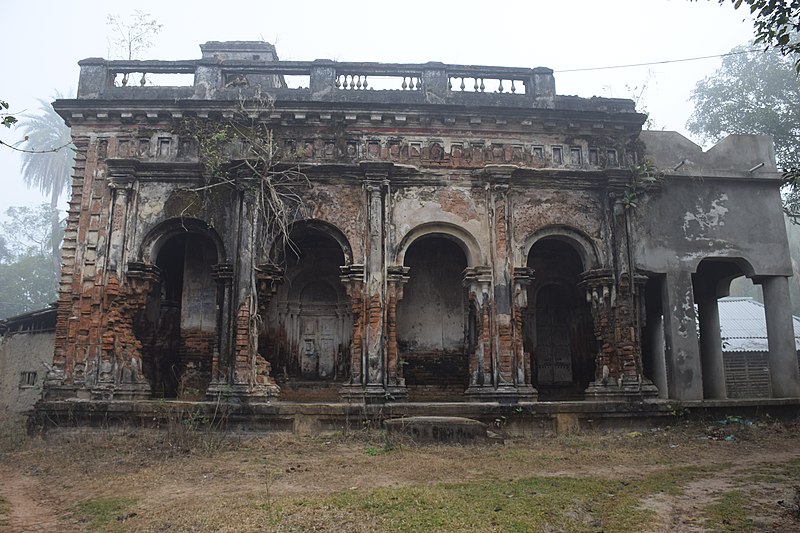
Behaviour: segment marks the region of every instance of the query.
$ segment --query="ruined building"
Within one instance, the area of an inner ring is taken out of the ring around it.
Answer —
[[[272,45],[259,42],[210,42],[201,46],[202,59],[177,61],[82,61],[77,98],[54,104],[71,127],[77,154],[64,248],[53,363],[46,379],[43,406],[67,399],[144,401],[153,398],[214,399],[221,395],[247,403],[324,400],[363,403],[438,401],[514,402],[574,400],[724,399],[726,395],[717,303],[734,277],[747,276],[763,287],[768,328],[770,390],[775,397],[800,397],[797,361],[787,285],[791,270],[771,139],[757,136],[731,136],[707,152],[676,133],[641,131],[644,119],[631,100],[557,95],[552,69],[448,65],[279,61]]]

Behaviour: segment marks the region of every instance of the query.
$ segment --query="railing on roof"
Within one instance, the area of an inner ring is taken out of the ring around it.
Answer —
[[[177,61],[111,61],[93,58],[80,61],[81,73],[78,92],[78,99],[157,99],[229,100],[239,90],[258,87],[276,97],[293,100],[370,102],[379,103],[439,103],[490,106],[553,108],[555,99],[555,84],[552,70],[541,67],[532,69],[524,68],[453,65],[440,63],[400,64],[353,62],[337,62],[328,60],[302,61],[195,60]]]

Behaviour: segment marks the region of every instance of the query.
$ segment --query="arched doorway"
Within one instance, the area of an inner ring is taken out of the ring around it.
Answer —
[[[262,338],[259,344],[262,356],[270,362],[277,380],[281,386],[281,398],[285,400],[334,400],[339,389],[332,384],[347,381],[350,375],[350,346],[352,334],[352,316],[348,297],[340,279],[342,266],[346,264],[346,256],[349,252],[332,233],[336,230],[318,222],[299,223],[290,232],[290,244],[280,253],[273,253],[273,261],[284,264],[285,276],[268,306]]]
[[[144,373],[149,378],[153,397],[202,399],[211,379],[212,359],[217,346],[217,286],[212,277],[212,266],[218,262],[216,244],[205,235],[184,231],[167,238],[159,247],[154,261],[160,272],[160,290],[151,301],[144,316],[137,320],[136,332],[142,343],[142,358]]]
[[[697,329],[703,387],[703,398],[708,399],[721,399],[745,395],[747,388],[743,387],[739,390],[728,390],[726,378],[733,378],[738,374],[749,385],[756,385],[755,390],[761,389],[759,396],[767,397],[771,394],[770,387],[768,362],[766,358],[756,356],[753,361],[742,358],[738,362],[735,354],[727,358],[730,363],[739,362],[738,368],[730,368],[731,372],[726,372],[726,358],[723,353],[718,298],[728,296],[732,280],[745,275],[742,260],[723,258],[706,258],[698,264],[696,272],[692,274],[692,288],[697,311]],[[755,372],[749,372],[750,362],[754,363]],[[741,320],[743,317],[733,317]]]
[[[446,235],[434,234],[419,238],[410,245],[405,254],[404,265],[409,267],[409,280],[403,290],[404,297],[397,305],[397,341],[406,384],[410,400],[460,400],[469,384],[469,332],[468,321],[469,313],[466,292],[462,285],[463,273],[468,263],[463,249]]]
[[[524,350],[531,353],[532,374],[535,378],[534,384],[538,391],[540,400],[557,400],[582,399],[584,390],[594,377],[594,343],[591,312],[578,285],[580,275],[584,268],[579,253],[569,244],[552,236],[538,241],[531,247],[526,265],[534,270],[534,281],[528,289],[528,305],[524,322]]]

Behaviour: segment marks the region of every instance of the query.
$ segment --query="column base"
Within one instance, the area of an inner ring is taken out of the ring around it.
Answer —
[[[376,385],[344,384],[338,392],[340,398],[349,403],[381,404],[389,402],[403,402],[407,400],[408,394],[407,387],[399,385],[391,386]]]
[[[152,395],[150,384],[145,382],[143,383],[125,383],[117,385],[114,394],[114,400],[141,400],[150,399]]]
[[[94,400],[145,400],[151,398],[151,388],[149,383],[97,383],[87,390],[89,399]],[[78,397],[82,396],[80,389],[75,393]]]
[[[585,391],[585,399],[597,401],[634,401],[652,398],[658,398],[659,392],[657,388],[649,379],[645,378],[638,379],[634,378],[623,378],[622,382],[617,382],[612,379],[604,381],[600,380],[595,381],[590,384]]]
[[[344,384],[339,390],[338,395],[340,399],[348,403],[360,403],[364,402],[365,388],[362,384]]]
[[[278,398],[280,393],[280,387],[275,384],[260,384],[256,385],[242,384],[222,384],[212,383],[208,388],[206,392],[206,398],[210,401],[215,401],[219,399],[236,399],[250,403],[265,403]]]
[[[465,391],[465,395],[470,401],[477,402],[495,402],[507,404],[514,404],[523,401],[538,401],[538,391],[531,385],[518,386],[508,385],[496,387],[490,386],[471,386]]]

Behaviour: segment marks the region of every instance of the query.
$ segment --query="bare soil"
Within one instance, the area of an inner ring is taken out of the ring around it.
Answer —
[[[636,508],[643,513],[642,529],[653,531],[688,532],[721,531],[800,531],[800,487],[800,425],[765,421],[685,423],[640,432],[575,434],[508,440],[501,446],[418,445],[390,440],[379,431],[361,431],[348,434],[304,436],[282,433],[251,435],[210,433],[178,427],[165,430],[64,429],[28,439],[0,453],[0,521],[1,532],[72,531],[362,531],[419,529],[378,522],[380,510],[355,510],[335,497],[345,495],[393,497],[408,488],[463,486],[519,482],[535,478],[578,479],[636,486]],[[574,509],[555,509],[581,524],[585,531],[618,531],[612,513],[586,507],[602,505],[577,502]],[[532,530],[557,530],[550,526],[532,526]],[[659,488],[650,489],[648,483],[660,478]],[[410,503],[409,512],[422,513]],[[502,524],[486,530],[505,530]]]

